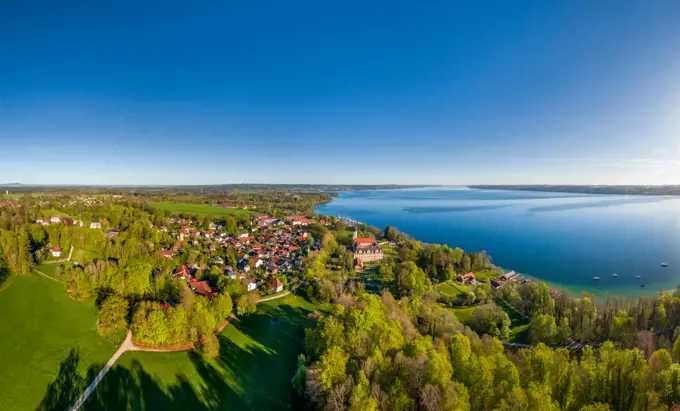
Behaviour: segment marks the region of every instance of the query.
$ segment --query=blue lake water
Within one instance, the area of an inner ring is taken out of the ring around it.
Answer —
[[[472,251],[486,250],[492,257],[494,264],[545,281],[554,286],[575,293],[585,290],[600,295],[608,292],[619,295],[646,295],[674,288],[680,281],[680,197],[611,196],[492,190],[478,190],[459,187],[342,192],[331,203],[316,207],[321,214],[350,217],[381,228],[390,225],[424,242],[446,244]],[[670,264],[666,269],[659,266],[663,262]],[[599,282],[592,281],[595,276],[602,278]]]

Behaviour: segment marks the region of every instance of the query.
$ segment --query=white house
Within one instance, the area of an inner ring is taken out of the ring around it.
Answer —
[[[253,278],[246,280],[246,287],[247,291],[253,291],[257,289],[257,280]]]
[[[277,293],[283,291],[283,285],[279,279],[274,277],[270,283],[272,293]]]
[[[51,253],[53,257],[61,257],[62,251],[62,249],[57,247],[53,248],[52,247]]]
[[[59,223],[61,222],[61,218],[58,216],[51,216],[50,221],[53,223]]]
[[[93,229],[101,229],[101,223],[99,222],[91,222],[90,224],[90,228]]]

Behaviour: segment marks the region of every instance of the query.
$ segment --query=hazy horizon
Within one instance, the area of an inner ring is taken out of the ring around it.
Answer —
[[[67,3],[41,5],[13,2],[0,7],[0,51],[5,62],[0,68],[0,181],[50,185],[199,185],[249,183],[458,185],[487,184],[538,184],[657,185],[680,184],[680,48],[680,2],[622,1],[613,6],[581,0],[570,2],[523,1],[464,4],[439,1],[424,3],[374,1],[358,3],[201,2],[193,5],[168,2]]]

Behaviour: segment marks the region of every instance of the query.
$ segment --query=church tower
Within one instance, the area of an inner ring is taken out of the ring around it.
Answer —
[[[358,237],[358,230],[356,226],[355,229],[353,233],[353,239],[357,239]]]

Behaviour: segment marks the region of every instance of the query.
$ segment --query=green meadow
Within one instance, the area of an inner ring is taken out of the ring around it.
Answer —
[[[206,360],[194,351],[172,353],[130,352],[123,354],[119,361],[106,376],[93,395],[85,404],[85,410],[153,409],[166,410],[276,410],[299,409],[290,381],[296,370],[297,354],[304,352],[304,327],[309,313],[316,310],[315,306],[299,297],[291,295],[280,299],[259,304],[256,314],[240,319],[234,319],[219,336],[220,344],[220,356],[214,360]]]
[[[152,202],[151,205],[162,210],[175,215],[183,214],[183,215],[220,217],[233,216],[233,217],[246,216],[257,214],[256,211],[240,209],[228,208],[205,204],[188,204],[164,202]]]
[[[35,410],[47,394],[49,385],[54,383],[72,349],[78,354],[77,370],[82,374],[93,365],[105,363],[116,350],[116,346],[99,335],[96,329],[96,313],[94,300],[84,302],[72,301],[62,284],[34,273],[26,276],[11,275],[0,289],[0,343],[0,411]],[[49,265],[42,265],[41,271],[53,275]],[[48,409],[59,409],[59,407],[44,407]]]

